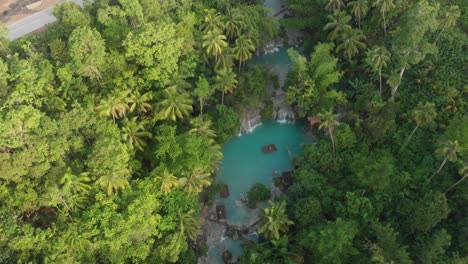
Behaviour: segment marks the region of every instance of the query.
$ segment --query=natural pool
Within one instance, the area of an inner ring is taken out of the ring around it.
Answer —
[[[218,173],[217,181],[229,185],[230,196],[226,198],[218,198],[215,204],[222,204],[226,206],[227,220],[229,224],[246,226],[251,224],[258,219],[258,211],[252,210],[245,206],[241,199],[255,183],[262,183],[269,187],[273,187],[273,178],[279,176],[280,172],[292,170],[292,158],[299,153],[303,145],[310,141],[303,131],[303,125],[288,123],[283,124],[275,121],[271,121],[263,124],[258,127],[251,133],[233,138],[225,144],[222,150],[224,157]],[[209,256],[213,259],[217,259],[217,263],[222,263],[221,257],[222,251],[229,249],[233,255],[234,259],[240,256],[242,252],[241,246],[241,242],[222,237],[222,242],[220,246],[210,249]],[[268,144],[275,144],[278,151],[268,154],[264,154],[261,147]]]

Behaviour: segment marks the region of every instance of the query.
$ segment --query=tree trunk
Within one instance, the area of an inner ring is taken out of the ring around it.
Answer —
[[[335,161],[336,157],[335,144],[332,131],[329,127],[329,131],[332,144],[333,152],[333,158]]]
[[[391,97],[394,98],[401,83],[403,74],[404,74],[406,67],[406,62],[405,65],[402,69],[400,73],[400,83],[393,88]]]
[[[406,140],[402,147],[400,148],[399,153],[404,150],[404,149],[409,142],[416,131],[418,129],[419,125],[419,123],[413,130],[409,136]]]
[[[449,188],[446,190],[446,194],[448,192],[457,185],[463,181],[466,177],[465,175],[464,177],[463,177]]]
[[[202,121],[203,119],[203,103],[202,98],[199,99],[200,105],[200,114]]]
[[[386,23],[385,16],[385,12],[382,12],[383,17],[384,31],[384,38],[386,35]]]
[[[222,91],[222,105],[224,105],[224,91]]]
[[[380,89],[380,97],[382,97],[382,73],[380,72],[382,72],[380,68],[379,71],[379,75]]]
[[[447,23],[445,23],[439,34],[434,43],[437,44],[438,41],[441,35],[445,29],[447,25]]]
[[[434,176],[440,172],[446,163],[448,159],[448,157],[446,157],[441,164],[437,170],[433,173],[429,179],[430,182],[431,180]]]

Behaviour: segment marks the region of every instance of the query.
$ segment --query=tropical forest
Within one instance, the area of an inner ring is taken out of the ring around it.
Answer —
[[[55,263],[303,264],[468,264],[468,21],[466,0],[86,0],[82,2],[58,0],[51,12],[55,21],[32,33],[13,39],[7,26],[0,24],[0,263],[50,264]]]

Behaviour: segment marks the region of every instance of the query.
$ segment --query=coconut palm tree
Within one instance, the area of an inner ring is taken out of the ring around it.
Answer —
[[[459,174],[463,177],[445,191],[448,192],[460,183],[465,179],[468,178],[468,163],[464,163],[460,169],[458,170]]]
[[[438,169],[433,173],[429,179],[429,181],[437,174],[440,172],[445,165],[447,161],[455,162],[458,158],[457,154],[461,151],[461,148],[457,140],[453,141],[449,140],[449,141],[442,142],[439,146],[436,151],[436,155],[439,157],[443,157],[444,159]]]
[[[215,70],[217,71],[221,69],[232,69],[234,65],[234,62],[235,56],[232,48],[226,47],[228,48],[223,49],[217,60],[215,64]]]
[[[179,186],[179,181],[177,177],[176,177],[166,169],[165,168],[163,172],[158,174],[159,175],[155,177],[157,181],[159,181],[161,185],[160,190],[162,192],[165,194],[168,194],[173,190],[171,189]]]
[[[235,88],[236,88],[238,82],[236,78],[238,76],[230,69],[223,69],[219,71],[218,71],[216,76],[215,78],[215,82],[214,87],[222,92],[222,104],[224,104],[224,96],[225,92],[233,93],[234,89]]]
[[[241,31],[246,27],[245,19],[240,10],[236,9],[228,9],[226,12],[226,18],[225,29],[227,37],[231,40],[237,38],[241,35]]]
[[[357,20],[359,29],[360,27],[360,22],[362,18],[366,16],[369,9],[368,2],[367,0],[354,0],[356,1],[349,2],[347,5],[347,6],[352,8],[351,11],[351,12]]]
[[[112,195],[113,192],[117,192],[121,189],[125,189],[125,187],[130,184],[129,183],[128,181],[124,176],[125,173],[115,172],[100,177],[96,182],[103,190],[105,190],[108,195]]]
[[[328,18],[330,22],[325,25],[324,30],[331,30],[328,36],[329,40],[333,41],[341,37],[344,33],[352,30],[352,27],[348,24],[351,20],[351,16],[349,15],[344,11],[337,13],[333,15],[328,15]]]
[[[434,119],[436,115],[435,104],[433,103],[426,102],[425,104],[419,103],[413,112],[413,118],[416,122],[416,126],[411,133],[403,145],[400,150],[400,152],[404,149],[409,142],[416,131],[420,126],[431,123]]]
[[[112,116],[114,123],[116,119],[124,117],[129,109],[130,98],[128,96],[131,91],[125,90],[127,91],[121,91],[115,90],[110,94],[108,95],[106,99],[101,100],[96,109],[100,116]]]
[[[211,31],[218,32],[223,32],[225,28],[223,21],[223,16],[218,12],[214,9],[204,9],[205,13],[204,22],[201,26],[202,30],[206,33]]]
[[[179,179],[179,185],[186,188],[187,192],[192,193],[198,193],[202,191],[204,187],[209,186],[211,183],[211,174],[205,171],[204,169],[200,168],[196,168],[195,170],[186,177],[183,177]]]
[[[393,0],[376,0],[373,4],[372,6],[380,9],[380,11],[382,15],[383,21],[384,35],[386,35],[386,21],[385,14],[395,8],[395,3],[394,5]]]
[[[290,228],[288,226],[293,224],[293,222],[289,220],[287,215],[285,211],[286,211],[286,203],[284,200],[280,202],[272,202],[270,199],[269,203],[271,207],[263,209],[263,213],[261,217],[262,226],[258,229],[260,234],[264,234],[267,239],[272,240],[278,240],[280,237],[280,233],[285,232]]]
[[[333,134],[334,129],[341,123],[336,119],[338,115],[333,113],[333,111],[326,111],[326,112],[318,114],[318,116],[321,120],[321,122],[319,125],[319,129],[326,128],[327,128],[330,135],[333,151],[333,159],[337,158],[336,157],[335,144]]]
[[[143,94],[142,94],[137,90],[135,90],[130,96],[130,101],[132,105],[130,106],[130,110],[131,112],[135,112],[139,115],[146,113],[152,107],[151,104],[152,94],[151,92],[147,92]]]
[[[147,144],[143,138],[151,138],[151,133],[147,131],[145,126],[149,123],[145,120],[138,122],[136,117],[129,119],[125,119],[122,129],[122,136],[125,142],[130,146],[135,149],[142,151]]]
[[[343,52],[343,55],[349,59],[349,60],[357,54],[358,54],[360,49],[364,49],[366,47],[365,43],[361,42],[366,38],[361,30],[349,30],[351,31],[344,32],[344,33],[341,38],[341,43],[337,46],[336,51],[339,52]]]
[[[195,209],[190,209],[190,210],[184,213],[181,209],[178,209],[177,213],[178,221],[179,219],[179,224],[180,232],[190,239],[193,240],[195,239],[200,227],[199,218],[195,213]]]
[[[226,36],[218,31],[213,30],[209,31],[204,35],[203,34],[203,39],[202,46],[206,49],[206,53],[210,55],[214,56],[216,61],[218,60],[218,56],[223,53],[223,51],[228,45],[226,41]]]
[[[201,116],[199,117],[193,118],[193,119],[189,121],[193,128],[188,133],[195,134],[200,136],[204,136],[212,140],[216,137],[215,131],[211,129],[212,123],[213,122],[209,119],[202,119]]]
[[[458,18],[460,17],[461,13],[457,5],[454,6],[450,6],[449,8],[445,13],[442,19],[443,26],[437,38],[436,39],[435,43],[437,43],[441,35],[447,28],[451,28],[455,26]]]
[[[158,107],[158,113],[162,119],[170,119],[174,121],[178,118],[182,119],[183,118],[189,115],[189,114],[193,109],[192,104],[193,102],[188,93],[184,91],[179,91],[178,87],[174,85],[167,88],[163,91],[163,99],[159,102]]]
[[[234,50],[233,50],[236,57],[239,61],[239,71],[241,70],[242,64],[252,57],[253,53],[255,50],[255,46],[250,38],[248,38],[245,36],[241,36],[236,40]]]
[[[341,11],[341,9],[345,7],[344,1],[342,0],[328,0],[328,2],[326,6],[326,8],[329,12],[336,13],[340,11]]]
[[[60,182],[63,185],[57,196],[58,201],[61,203],[71,212],[78,208],[83,208],[88,199],[86,195],[92,187],[88,184],[91,182],[91,178],[88,175],[88,173],[81,173],[77,175],[73,173],[70,167],[68,167],[65,173]]]
[[[377,46],[372,49],[367,51],[366,56],[366,62],[372,69],[378,73],[379,77],[380,96],[382,96],[382,70],[387,67],[387,66],[390,61],[390,52],[386,50],[386,48],[381,46]]]

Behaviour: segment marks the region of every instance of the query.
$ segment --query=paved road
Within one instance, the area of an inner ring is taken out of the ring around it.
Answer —
[[[43,27],[52,22],[56,21],[56,18],[52,14],[53,10],[55,6],[52,6],[44,10],[36,13],[18,21],[13,24],[7,26],[10,31],[8,38],[14,40]],[[83,5],[83,0],[67,0],[76,3]]]

